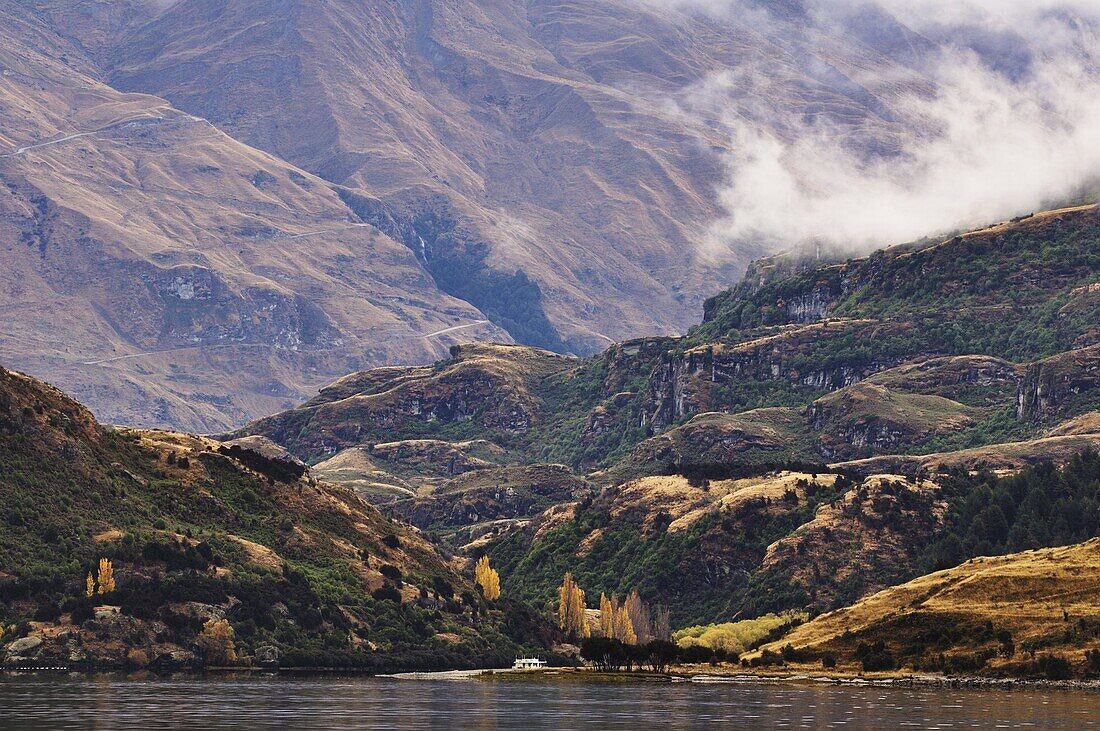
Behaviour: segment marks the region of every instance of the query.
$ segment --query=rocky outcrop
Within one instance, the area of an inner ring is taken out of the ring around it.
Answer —
[[[722,408],[721,395],[716,389],[722,385],[744,380],[785,382],[811,391],[833,391],[859,382],[875,373],[897,365],[899,357],[886,354],[868,359],[826,356],[832,342],[843,341],[884,339],[905,328],[899,325],[879,323],[873,320],[836,320],[805,326],[792,326],[777,333],[733,345],[714,344],[694,348],[684,353],[667,355],[651,378],[642,423],[654,430],[663,429],[686,416]]]
[[[266,436],[304,458],[330,456],[349,447],[393,442],[393,436],[442,432],[468,425],[467,430],[502,436],[527,434],[545,415],[535,389],[544,380],[576,369],[577,360],[533,348],[499,345],[472,345],[453,348],[453,358],[436,366],[399,369],[389,368],[343,378],[304,406],[253,423],[237,435],[257,434]]]
[[[1017,414],[1020,420],[1034,423],[1055,421],[1087,410],[1100,401],[1100,346],[1092,346],[1063,353],[1030,365],[1018,392],[1017,403]]]
[[[697,415],[685,424],[643,441],[613,467],[592,476],[603,484],[618,484],[637,477],[680,471],[705,471],[721,466],[761,464],[775,465],[795,461],[809,462],[816,459],[804,415],[797,409],[769,408],[734,414],[709,412]]]
[[[847,459],[891,452],[902,445],[917,445],[935,435],[951,432],[972,424],[979,411],[940,396],[896,392],[877,384],[861,383],[829,395],[814,402],[806,412],[812,429],[819,432],[818,444],[820,452],[828,459]]]
[[[462,442],[449,442],[438,440],[406,440],[373,445],[370,451],[373,460],[395,474],[413,474],[426,477],[430,476],[452,478],[472,471],[486,469],[496,466],[504,451],[496,445],[485,440]]]

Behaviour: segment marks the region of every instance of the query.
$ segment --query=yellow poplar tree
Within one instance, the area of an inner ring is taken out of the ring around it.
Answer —
[[[588,638],[590,633],[585,613],[586,606],[583,592],[574,580],[570,572],[564,574],[563,583],[559,589],[559,604],[558,611],[560,628],[568,634],[576,638]]]
[[[635,589],[628,596],[624,603],[625,608],[638,643],[644,644],[652,640],[652,624],[649,609],[641,599]]]
[[[489,558],[487,555],[479,559],[475,566],[475,581],[482,589],[483,594],[486,600],[494,601],[500,597],[500,581],[498,572],[491,568]]]
[[[101,558],[99,565],[98,576],[98,594],[106,594],[114,591],[116,587],[113,571],[113,564],[108,558]]]
[[[617,609],[614,618],[614,637],[626,644],[632,645],[637,643],[637,638],[632,626],[626,606],[622,606]]]
[[[605,593],[601,593],[600,600],[600,617],[599,622],[601,635],[609,638],[614,637],[614,620],[615,610],[612,602]]]
[[[95,585],[95,580],[92,572],[88,572],[86,579],[86,596],[90,597],[94,596],[96,590]]]

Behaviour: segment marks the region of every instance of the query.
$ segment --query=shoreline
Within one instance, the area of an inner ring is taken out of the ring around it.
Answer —
[[[555,667],[532,670],[505,668],[462,669],[427,671],[382,672],[353,668],[322,667],[302,668],[214,667],[201,672],[179,672],[159,674],[146,670],[133,671],[76,669],[60,667],[32,667],[0,668],[0,679],[26,676],[160,678],[166,679],[245,676],[293,677],[298,676],[342,676],[369,679],[432,681],[487,681],[626,683],[685,683],[705,685],[809,685],[845,687],[893,687],[989,690],[1048,690],[1100,692],[1100,680],[1060,680],[914,674],[884,674],[872,676],[799,672],[784,675],[751,673],[693,672],[688,669],[662,673],[642,671],[624,672],[604,672],[585,668]]]
[[[686,670],[666,673],[634,672],[609,672],[572,668],[547,668],[538,670],[516,671],[487,671],[475,677],[484,680],[492,680],[497,673],[511,675],[508,679],[551,682],[562,681],[591,682],[659,682],[722,685],[770,684],[777,685],[828,685],[842,687],[894,687],[980,689],[1051,689],[1094,692],[1100,692],[1100,680],[1060,680],[1013,678],[988,678],[976,676],[952,676],[917,674],[888,674],[869,676],[801,672],[784,675],[775,674],[692,672]]]

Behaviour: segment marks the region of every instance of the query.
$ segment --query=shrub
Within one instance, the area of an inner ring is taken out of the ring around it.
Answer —
[[[1087,674],[1094,677],[1100,676],[1100,649],[1086,650],[1085,657],[1086,664],[1085,669]]]
[[[51,601],[43,601],[37,608],[34,614],[35,621],[44,622],[55,622],[60,618],[62,611],[58,603]]]
[[[74,625],[82,625],[90,620],[94,619],[94,609],[90,603],[82,602],[73,608],[71,612],[71,620]]]
[[[681,648],[679,655],[680,662],[687,664],[699,664],[711,662],[714,658],[715,653],[711,648],[700,645],[691,645]]]
[[[783,665],[783,659],[781,655],[770,650],[764,649],[760,656],[751,660],[750,665],[753,667],[766,667],[779,665]]]
[[[1049,680],[1067,680],[1073,677],[1073,673],[1072,668],[1069,662],[1064,656],[1048,654],[1039,657],[1035,662],[1033,668],[1033,672]]]
[[[390,601],[396,603],[401,603],[401,592],[394,587],[386,585],[375,590],[372,593],[373,598],[378,601]]]
[[[780,653],[784,661],[791,662],[804,662],[812,658],[809,652],[794,647],[791,643],[788,643],[781,648]]]
[[[436,575],[432,580],[432,587],[441,598],[445,600],[454,596],[454,587],[445,579]]]
[[[393,534],[388,534],[382,538],[382,543],[386,546],[392,549],[397,549],[401,547],[401,541],[399,537]]]
[[[860,660],[864,671],[872,672],[893,670],[897,668],[896,660],[886,647],[883,641],[879,640],[873,645],[869,646],[864,643],[859,643],[856,650],[856,659]]]

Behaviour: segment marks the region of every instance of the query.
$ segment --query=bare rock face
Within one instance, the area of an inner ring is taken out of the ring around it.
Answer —
[[[1071,408],[1079,412],[1087,405],[1097,402],[1096,390],[1100,385],[1100,345],[1066,352],[1033,364],[1028,369],[1018,394],[1018,415],[1020,419],[1032,422],[1055,422]]]
[[[5,646],[6,657],[8,661],[16,661],[33,657],[38,648],[42,646],[43,642],[42,637],[34,636],[21,638],[14,641]]]

